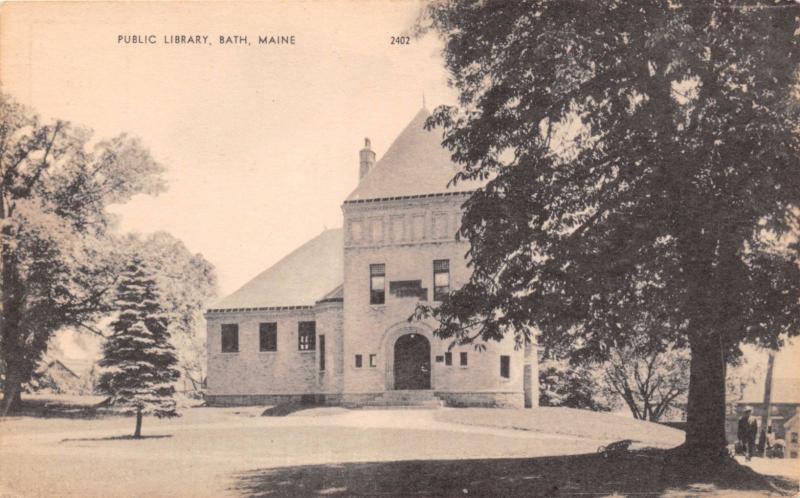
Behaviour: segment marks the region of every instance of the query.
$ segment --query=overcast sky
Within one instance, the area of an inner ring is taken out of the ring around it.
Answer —
[[[221,295],[227,294],[327,227],[341,227],[341,202],[357,184],[358,151],[368,136],[379,157],[422,105],[423,92],[429,107],[454,101],[441,60],[439,42],[432,36],[403,45],[391,45],[391,37],[405,34],[420,9],[416,1],[352,1],[243,3],[83,3],[3,4],[0,21],[4,42],[0,48],[0,79],[3,89],[47,118],[62,118],[93,128],[99,138],[125,132],[140,137],[156,158],[168,168],[169,191],[157,197],[141,197],[114,209],[121,217],[121,231],[167,231],[182,239],[191,251],[202,253],[218,270]],[[799,353],[796,348],[778,357],[776,376],[789,376]],[[206,35],[210,44],[193,45],[164,44],[164,36]],[[258,46],[258,35],[294,36],[296,44]],[[155,36],[157,44],[119,44],[119,36]],[[219,45],[219,35],[246,35],[251,45]]]

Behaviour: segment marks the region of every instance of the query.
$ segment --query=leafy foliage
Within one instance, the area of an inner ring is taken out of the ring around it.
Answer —
[[[608,411],[614,408],[614,402],[607,395],[602,386],[602,379],[596,374],[596,370],[580,365],[571,365],[567,360],[546,360],[540,361],[539,370],[539,406],[559,406],[597,411]]]
[[[63,121],[47,124],[4,94],[0,94],[0,277],[1,306],[0,310],[0,369],[3,373],[4,412],[19,398],[20,386],[31,378],[53,332],[61,328],[86,326],[113,308],[111,299],[122,260],[108,233],[113,219],[106,209],[109,204],[124,202],[139,193],[156,194],[164,189],[162,177],[163,167],[156,162],[138,140],[123,134],[112,139],[93,143],[89,131]]]
[[[158,417],[168,417],[177,416],[174,397],[175,391],[174,383],[180,377],[175,350],[169,340],[168,319],[162,308],[156,281],[151,272],[146,269],[141,259],[135,258],[122,273],[117,291],[117,304],[120,310],[119,317],[111,323],[112,333],[103,347],[103,358],[98,365],[103,369],[98,382],[98,389],[111,397],[114,406],[128,413],[152,414]]]
[[[798,80],[799,47],[797,6],[721,1],[545,1],[485,2],[452,0],[431,4],[419,21],[419,31],[433,30],[445,41],[444,60],[460,99],[457,106],[438,107],[428,125],[443,127],[443,143],[462,168],[453,181],[478,177],[488,182],[465,203],[460,235],[470,240],[471,280],[436,309],[421,308],[418,315],[433,315],[442,322],[437,334],[464,342],[500,339],[509,332],[521,343],[538,327],[543,345],[566,349],[590,361],[606,361],[613,352],[633,343],[645,323],[651,350],[687,347],[692,351],[686,444],[714,454],[724,448],[724,365],[738,356],[742,342],[777,348],[785,335],[800,332],[800,273],[796,232],[800,199],[800,114]]]

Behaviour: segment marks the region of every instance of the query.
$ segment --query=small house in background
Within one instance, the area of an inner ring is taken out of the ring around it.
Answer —
[[[785,457],[792,458],[798,458],[799,449],[798,436],[800,433],[800,409],[797,409],[794,415],[783,424],[783,432],[785,435],[786,446],[785,453]]]
[[[91,394],[93,387],[93,371],[94,362],[87,359],[66,358],[59,356],[48,355],[42,360],[38,369],[28,387],[31,391],[78,395]]]
[[[785,432],[785,428],[790,420],[796,417],[797,410],[800,406],[800,379],[790,378],[773,378],[770,408],[770,419],[777,438],[786,440],[788,445],[791,441]],[[764,403],[764,383],[757,383],[748,387],[744,394],[743,399],[737,403],[737,417],[741,417],[745,406],[752,407],[754,416],[760,421],[766,410]]]
[[[46,390],[58,393],[77,393],[81,390],[82,382],[81,376],[58,359],[48,361],[38,380],[37,390]]]

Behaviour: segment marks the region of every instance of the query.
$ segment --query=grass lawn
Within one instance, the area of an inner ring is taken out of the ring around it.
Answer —
[[[152,437],[140,440],[123,439],[133,431],[133,419],[124,417],[60,418],[60,412],[76,409],[74,400],[54,410],[31,410],[30,415],[0,419],[0,496],[49,497],[291,496],[364,495],[399,496],[514,496],[569,495],[578,493],[625,494],[718,494],[731,489],[765,495],[774,490],[765,478],[739,465],[720,475],[704,475],[670,460],[664,450],[649,450],[606,459],[595,453],[597,446],[618,438],[641,439],[643,445],[664,448],[680,443],[680,432],[660,426],[629,424],[629,420],[615,417],[619,426],[606,432],[591,431],[591,438],[576,436],[596,414],[566,412],[495,410],[486,411],[467,409],[418,410],[346,410],[339,408],[321,408],[297,412],[285,417],[261,417],[265,407],[233,408],[187,408],[180,419],[162,420],[144,418],[143,435]],[[576,429],[553,434],[539,431],[555,423]],[[528,417],[535,422],[524,430],[508,429]],[[797,485],[779,480],[779,487]]]

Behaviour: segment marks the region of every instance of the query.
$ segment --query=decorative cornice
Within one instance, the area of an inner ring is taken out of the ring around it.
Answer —
[[[294,306],[283,306],[261,307],[231,308],[225,308],[207,309],[206,314],[230,313],[263,311],[281,311],[304,310],[311,310],[315,307],[311,305],[298,305]]]
[[[460,191],[425,194],[420,194],[405,196],[384,197],[380,198],[362,199],[348,200],[344,201],[344,205],[358,204],[382,202],[389,201],[422,199],[453,196],[464,195],[469,195],[476,191],[473,190],[466,191]]]

